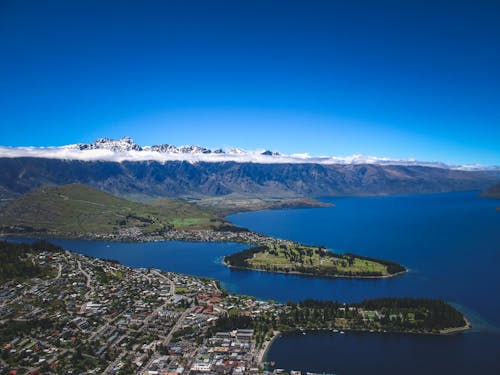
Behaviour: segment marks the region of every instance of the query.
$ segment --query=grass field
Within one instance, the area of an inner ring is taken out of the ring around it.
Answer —
[[[209,218],[201,218],[195,217],[193,218],[177,218],[173,220],[172,219],[169,223],[173,225],[174,227],[179,228],[194,226],[198,226],[206,224],[208,224],[209,220]]]
[[[212,212],[183,201],[170,199],[162,199],[146,204],[129,201],[83,185],[48,186],[43,187],[21,197],[2,209],[0,213],[0,227],[9,227],[14,226],[65,233],[93,233],[104,234],[115,233],[131,228],[136,228],[144,234],[157,234],[169,229],[203,229],[214,228],[227,223],[215,216]]]
[[[248,265],[252,268],[282,272],[294,272],[309,273],[327,275],[347,275],[388,276],[389,273],[386,266],[373,260],[368,260],[350,256],[334,254],[322,248],[303,245],[267,245],[265,250],[255,253],[252,257],[247,260]]]

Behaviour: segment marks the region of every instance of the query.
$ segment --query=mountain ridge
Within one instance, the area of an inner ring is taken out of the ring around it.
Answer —
[[[115,195],[136,200],[166,197],[180,198],[233,197],[306,197],[384,195],[430,193],[473,190],[483,190],[500,180],[500,173],[496,171],[465,171],[417,166],[345,165],[297,164],[267,164],[230,162],[194,163],[179,161],[161,163],[153,161],[130,162],[87,161],[38,158],[0,158],[0,199],[4,202],[31,191],[43,185],[60,185],[76,183],[88,185]]]

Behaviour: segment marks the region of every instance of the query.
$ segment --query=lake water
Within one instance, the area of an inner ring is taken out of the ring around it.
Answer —
[[[468,317],[474,326],[473,330],[463,334],[448,336],[426,336],[391,334],[349,333],[344,335],[329,333],[292,334],[280,337],[269,350],[267,358],[281,368],[348,374],[382,373],[387,374],[500,374],[500,271],[500,212],[494,209],[500,202],[477,198],[477,193],[462,193],[372,198],[327,199],[337,207],[329,208],[258,212],[239,214],[229,218],[236,224],[269,234],[312,244],[323,245],[341,252],[351,252],[398,261],[410,268],[411,272],[405,276],[383,281],[359,281],[337,280],[306,283],[317,296],[343,300],[356,300],[378,296],[423,296],[440,298],[456,304]],[[296,295],[296,289],[290,293]]]
[[[216,278],[230,291],[283,302],[308,298],[331,299],[346,302],[384,296],[416,296],[440,298],[453,303],[465,313],[475,328],[469,332],[446,337],[365,333],[289,335],[278,338],[269,351],[266,359],[277,362],[275,367],[342,374],[384,373],[389,374],[445,373],[468,374],[473,373],[500,374],[500,271],[500,212],[495,210],[498,201],[477,198],[477,192],[374,198],[324,199],[337,205],[329,208],[265,211],[245,213],[229,216],[231,222],[266,234],[310,244],[323,245],[338,252],[350,252],[398,261],[412,270],[404,276],[381,280],[321,279],[302,276],[231,270],[220,264],[223,256],[246,248],[243,244],[171,242],[143,243],[111,243],[91,241],[53,240],[59,245],[90,256],[116,259],[126,265],[137,267],[155,267],[166,270]]]

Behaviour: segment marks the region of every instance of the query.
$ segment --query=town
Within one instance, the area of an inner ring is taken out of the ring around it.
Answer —
[[[130,373],[155,374],[176,374],[204,372],[243,374],[261,372],[259,352],[253,339],[253,330],[236,330],[232,332],[215,332],[210,335],[215,320],[228,314],[232,309],[259,312],[279,309],[279,305],[228,295],[220,290],[216,281],[149,269],[131,269],[115,262],[90,258],[66,251],[62,252],[40,252],[30,260],[42,265],[49,265],[53,270],[53,277],[28,279],[22,282],[14,280],[2,284],[0,291],[0,320],[2,324],[2,355],[0,369],[9,373],[51,373],[126,374]]]
[[[4,263],[0,296],[0,374],[144,374],[148,375],[183,374],[253,374],[282,373],[281,369],[271,369],[265,361],[266,350],[279,332],[296,331],[306,334],[307,330],[330,329],[335,332],[352,329],[371,331],[394,330],[404,332],[439,332],[443,329],[463,329],[463,316],[451,307],[439,301],[407,299],[374,300],[361,305],[314,301],[282,304],[271,301],[260,301],[252,297],[229,294],[221,288],[216,280],[191,276],[154,269],[126,267],[113,260],[96,259],[65,250],[42,241],[40,246],[1,242],[2,256],[9,257],[18,246],[22,251],[13,264],[8,257]],[[17,267],[22,267],[23,276],[5,276]]]

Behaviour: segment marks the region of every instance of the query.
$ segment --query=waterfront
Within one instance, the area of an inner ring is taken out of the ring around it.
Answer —
[[[311,244],[324,245],[331,249],[394,260],[408,267],[411,272],[400,277],[378,280],[323,279],[303,276],[232,270],[220,264],[223,256],[243,249],[248,245],[225,243],[157,242],[153,243],[121,243],[67,240],[54,240],[57,244],[87,255],[118,260],[126,265],[137,267],[155,267],[170,271],[217,278],[230,291],[283,302],[308,298],[331,299],[346,302],[384,296],[416,296],[441,298],[456,304],[468,317],[473,325],[472,332],[445,337],[381,334],[373,333],[357,334],[349,332],[344,335],[322,334],[280,337],[270,349],[267,359],[275,361],[277,367],[352,374],[364,373],[369,369],[388,374],[409,373],[414,370],[432,373],[446,372],[463,374],[472,372],[490,374],[500,373],[500,365],[495,359],[500,357],[500,336],[496,327],[500,326],[500,299],[494,288],[500,284],[500,275],[497,271],[500,261],[500,214],[495,209],[496,201],[480,199],[475,192],[401,197],[330,199],[337,207],[324,208],[252,212],[230,216],[230,220],[236,224],[271,235]]]
[[[276,361],[276,367],[317,372],[333,372],[338,375],[371,373],[378,374],[498,374],[499,367],[498,360],[500,354],[498,334],[485,333],[470,333],[447,336],[410,335],[386,333],[385,334],[350,332],[343,334],[327,332],[309,332],[305,335],[299,334],[288,334],[277,338],[268,352],[267,360]]]

